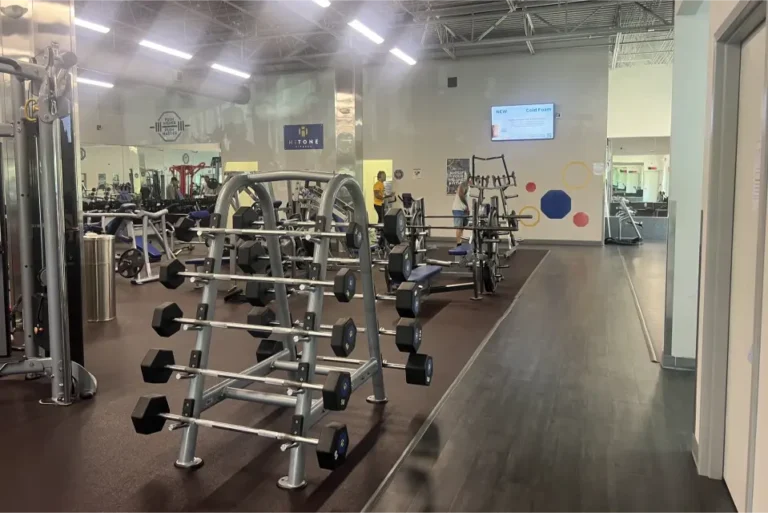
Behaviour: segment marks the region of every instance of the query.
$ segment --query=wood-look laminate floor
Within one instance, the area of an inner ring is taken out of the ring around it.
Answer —
[[[525,288],[515,306],[446,401],[428,430],[367,508],[378,511],[735,511],[723,482],[698,477],[690,451],[693,416],[695,373],[666,371],[649,361],[639,322],[620,258],[614,248],[554,248]]]
[[[642,245],[634,246],[614,246],[623,256],[627,265],[627,271],[634,287],[653,347],[659,360],[662,359],[664,340],[666,266],[666,242],[654,241],[645,241]]]

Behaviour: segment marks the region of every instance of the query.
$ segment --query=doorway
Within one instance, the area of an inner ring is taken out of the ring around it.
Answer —
[[[768,153],[766,149],[766,63],[768,39],[765,26],[767,4],[763,2],[738,2],[723,7],[722,20],[714,35],[710,160],[704,217],[700,290],[697,367],[697,407],[693,453],[700,473],[711,478],[723,479],[738,511],[768,511],[768,495],[764,485],[768,476],[768,388],[764,382],[768,373],[768,358],[761,356],[762,334],[768,334],[768,284],[765,279],[768,263],[766,247],[768,191]]]
[[[731,263],[730,307],[728,361],[726,396],[725,457],[723,475],[738,511],[746,511],[747,474],[749,446],[749,422],[752,391],[749,355],[754,335],[755,270],[758,257],[757,233],[759,222],[758,204],[755,195],[755,169],[759,169],[762,112],[754,107],[762,103],[762,90],[765,66],[766,29],[764,23],[742,43],[740,71],[735,189],[733,216],[733,237]]]

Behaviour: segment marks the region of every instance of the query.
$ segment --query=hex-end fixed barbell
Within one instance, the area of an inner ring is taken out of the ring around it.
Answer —
[[[153,313],[152,326],[157,334],[167,338],[178,332],[182,326],[204,327],[243,330],[247,332],[256,338],[265,338],[274,334],[279,335],[288,335],[298,337],[315,337],[330,338],[333,352],[338,356],[348,356],[355,348],[357,329],[354,322],[351,318],[339,318],[330,331],[323,331],[303,329],[294,327],[286,327],[250,322],[251,320],[260,321],[264,319],[259,312],[252,310],[248,317],[249,323],[239,323],[189,318],[184,318],[182,310],[176,303],[166,302],[156,307]]]
[[[254,435],[286,442],[314,445],[319,466],[327,470],[333,470],[339,467],[346,459],[349,447],[349,437],[347,429],[344,424],[333,422],[323,427],[319,438],[311,438],[274,431],[215,421],[170,413],[169,405],[166,396],[154,394],[140,397],[131,415],[133,426],[137,433],[147,435],[162,431],[166,420],[178,422],[184,425],[194,425],[211,428]]]
[[[332,411],[342,411],[346,409],[352,391],[351,376],[349,372],[335,372],[329,373],[323,385],[268,377],[253,376],[245,374],[186,366],[176,364],[173,351],[161,349],[150,349],[141,362],[141,370],[144,383],[167,383],[174,371],[187,375],[198,375],[230,379],[242,380],[298,390],[321,391],[324,409]]]
[[[282,278],[270,276],[233,275],[229,274],[196,272],[187,271],[183,263],[179,259],[174,260],[160,267],[159,280],[166,288],[175,289],[182,285],[187,277],[203,281],[239,281],[265,283],[270,285],[279,283],[289,285],[296,285],[302,287],[332,287],[334,295],[340,302],[349,302],[355,296],[356,278],[353,272],[347,268],[343,268],[338,271],[333,281],[317,280],[305,278]]]

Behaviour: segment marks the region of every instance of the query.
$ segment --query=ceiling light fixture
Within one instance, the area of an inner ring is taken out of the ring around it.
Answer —
[[[328,0],[312,0],[313,2],[321,7],[326,8],[330,6],[331,2]]]
[[[114,84],[102,81],[89,79],[82,77],[77,77],[77,82],[80,83],[96,86],[106,88],[113,88]]]
[[[177,57],[184,59],[189,60],[193,57],[191,54],[170,48],[147,40],[143,40],[139,42],[139,45],[148,48],[164,53]]]
[[[236,76],[244,79],[248,79],[252,76],[248,73],[241,71],[225,66],[216,63],[211,64],[211,68],[216,70]]]
[[[358,20],[354,19],[348,23],[348,25],[372,41],[377,44],[382,44],[385,39],[375,32]]]
[[[111,29],[109,27],[85,20],[75,17],[74,20],[75,25],[95,31],[104,34],[109,33]]]
[[[406,63],[412,66],[416,64],[417,61],[408,55],[398,48],[394,46],[389,52]]]

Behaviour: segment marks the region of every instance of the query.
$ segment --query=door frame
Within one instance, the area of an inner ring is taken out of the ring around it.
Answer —
[[[698,444],[694,436],[693,453],[700,474],[716,479],[722,479],[724,466],[726,399],[729,336],[730,300],[738,115],[739,86],[741,49],[742,42],[766,19],[767,4],[759,0],[748,0],[737,4],[715,33],[713,53],[713,78],[709,182],[706,200],[706,220],[703,226],[707,239],[704,255],[707,261],[700,283],[700,316],[702,320],[697,347],[699,378],[697,394],[700,398],[697,415],[699,419]],[[763,288],[759,285],[756,289],[754,303],[755,313],[752,358],[751,378],[752,392],[750,408],[746,502],[747,511],[751,511],[754,483],[755,449]],[[765,243],[768,154],[766,150],[766,128],[768,105],[768,79],[764,78],[762,106],[761,165],[756,171],[759,179],[758,228],[755,235],[757,243],[756,283],[763,284]]]

